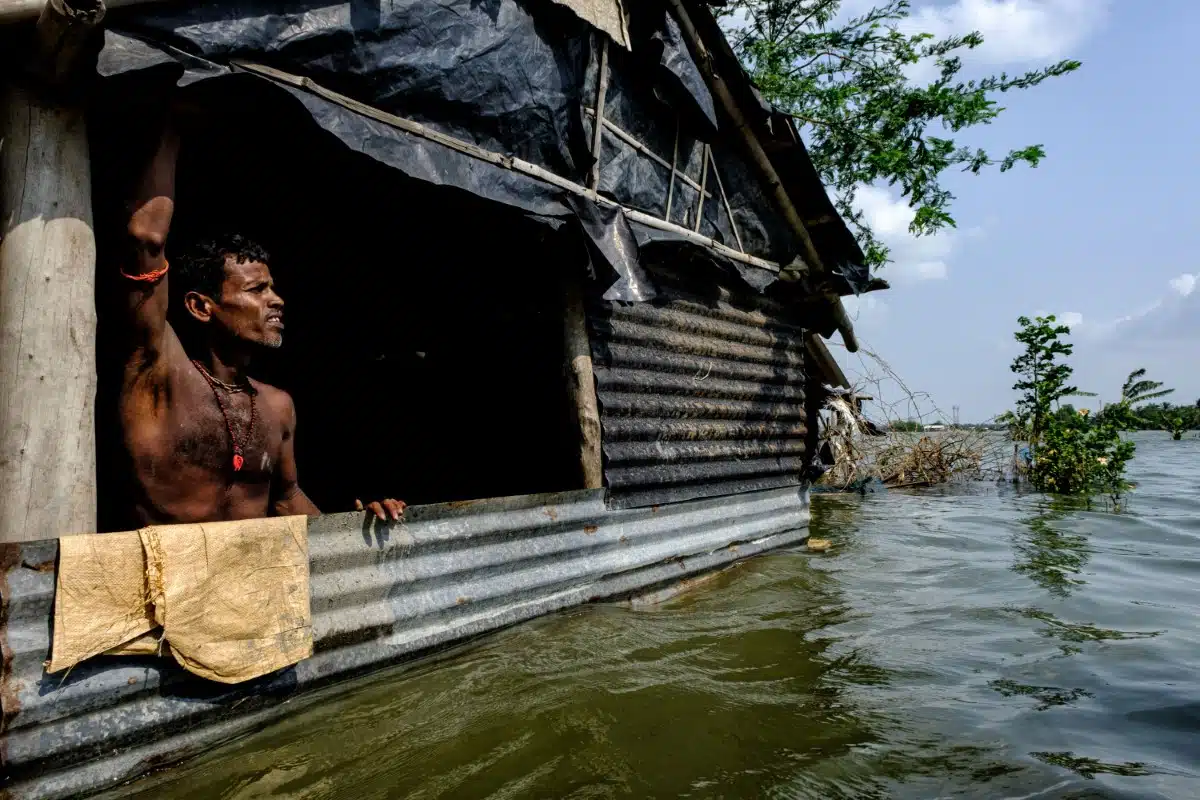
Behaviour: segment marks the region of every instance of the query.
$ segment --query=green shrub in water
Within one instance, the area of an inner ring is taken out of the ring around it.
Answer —
[[[1073,369],[1066,361],[1074,347],[1060,338],[1070,333],[1069,327],[1061,324],[1052,316],[1034,318],[1020,317],[1015,338],[1026,347],[1024,352],[1013,361],[1011,369],[1020,378],[1013,388],[1021,393],[1015,412],[1006,414],[1012,432],[1020,432],[1029,443],[1031,457],[1028,478],[1036,490],[1063,495],[1107,495],[1116,503],[1129,486],[1125,478],[1126,465],[1134,457],[1135,445],[1121,438],[1121,431],[1131,428],[1130,391],[1123,392],[1122,402],[1094,419],[1087,408],[1074,413],[1064,413],[1063,398],[1093,395],[1069,384]],[[1145,374],[1142,370],[1131,375],[1131,382]]]

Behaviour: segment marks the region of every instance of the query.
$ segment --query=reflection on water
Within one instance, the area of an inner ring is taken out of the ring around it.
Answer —
[[[1103,628],[1087,623],[1071,623],[1058,619],[1049,613],[1038,609],[1026,609],[1019,612],[1024,616],[1044,623],[1044,627],[1038,629],[1038,634],[1050,638],[1055,638],[1069,643],[1084,642],[1096,642],[1108,640],[1117,641],[1158,636],[1163,631],[1123,631]],[[1069,648],[1069,653],[1079,652],[1079,648]]]
[[[785,552],[743,563],[675,602],[645,610],[606,604],[557,615],[489,637],[434,662],[389,674],[326,698],[247,738],[120,792],[143,798],[588,798],[1195,797],[1200,697],[1193,670],[1200,647],[1197,539],[1200,534],[1200,443],[1146,441],[1133,465],[1139,490],[1127,513],[1111,514],[991,486],[857,497],[823,496],[815,502],[812,534],[834,541],[827,555]]]
[[[1150,774],[1145,764],[1138,762],[1127,762],[1116,764],[1102,762],[1092,758],[1078,757],[1068,752],[1034,752],[1033,756],[1046,763],[1062,767],[1089,779],[1103,773],[1126,776],[1141,776]]]
[[[1059,529],[1055,524],[1067,518],[1071,511],[1082,510],[1083,504],[1068,498],[1053,498],[1041,502],[1036,514],[1024,521],[1025,529],[1016,534],[1014,544],[1016,562],[1013,569],[1030,578],[1053,595],[1066,596],[1075,587],[1086,583],[1081,577],[1090,555],[1087,536],[1068,533]]]
[[[1082,697],[1094,697],[1091,693],[1084,689],[1077,688],[1071,689],[1049,686],[1035,686],[1025,685],[1009,679],[997,679],[988,683],[992,688],[1004,696],[1009,697],[1019,695],[1032,697],[1038,700],[1037,710],[1042,711],[1057,706],[1068,705]]]

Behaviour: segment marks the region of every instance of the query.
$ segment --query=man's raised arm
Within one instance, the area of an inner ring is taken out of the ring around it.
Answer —
[[[168,288],[165,248],[174,209],[175,177],[179,138],[174,126],[168,122],[165,126],[156,150],[146,167],[130,202],[127,229],[129,247],[125,249],[120,267],[122,290],[127,302],[129,366],[139,372],[154,365],[162,353],[167,334]]]

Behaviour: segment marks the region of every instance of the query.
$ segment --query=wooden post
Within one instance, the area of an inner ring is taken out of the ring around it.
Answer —
[[[106,9],[103,0],[48,0],[39,16],[35,27],[36,51],[39,63],[35,65],[43,80],[49,84],[59,86],[66,84],[78,70],[84,59],[84,51],[105,15]]]
[[[570,275],[565,282],[564,349],[568,394],[577,415],[580,431],[580,465],[585,489],[603,488],[603,476],[601,446],[601,432],[589,336],[581,288],[577,279]]]
[[[96,530],[95,388],[95,242],[92,229],[90,162],[83,111],[43,106],[24,89],[8,88],[0,112],[0,542],[34,540]]]

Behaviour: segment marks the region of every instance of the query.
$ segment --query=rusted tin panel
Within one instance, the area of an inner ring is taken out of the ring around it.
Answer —
[[[510,624],[589,601],[656,589],[769,549],[800,542],[807,536],[807,494],[792,487],[732,497],[623,511],[606,509],[602,491],[490,500],[411,508],[405,524],[364,527],[362,514],[329,515],[312,520],[309,540],[315,652],[312,658],[279,673],[239,686],[211,684],[192,677],[167,660],[98,658],[77,666],[66,675],[45,676],[42,663],[49,655],[56,543],[50,540],[5,549],[0,589],[7,617],[0,629],[5,668],[0,692],[6,723],[0,743],[10,798],[59,798],[96,792],[192,754],[273,719],[314,690]]]
[[[594,371],[601,414],[606,481],[614,507],[634,507],[800,484],[804,472],[810,408],[806,402],[806,331],[784,316],[775,304],[719,288],[705,299],[690,293],[678,276],[668,276],[661,287],[665,299],[655,303],[595,303],[591,310]]]

